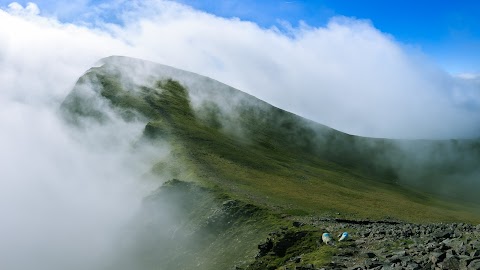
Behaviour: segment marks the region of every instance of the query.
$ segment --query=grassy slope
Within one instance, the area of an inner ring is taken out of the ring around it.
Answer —
[[[131,241],[120,260],[110,269],[232,269],[234,265],[244,267],[251,263],[257,252],[257,244],[263,241],[272,228],[286,225],[286,223],[265,210],[252,205],[233,200],[228,196],[217,190],[204,188],[194,184],[175,180],[167,182],[150,196],[145,199],[143,210],[136,219],[142,221],[133,224],[129,231],[135,231],[133,239],[127,239],[122,241]]]
[[[204,107],[202,113],[193,110],[190,103],[188,91],[174,80],[164,80],[151,87],[144,86],[136,93],[123,88],[115,74],[110,74],[101,68],[94,68],[81,80],[92,80],[99,83],[101,95],[109,100],[128,119],[136,110],[149,120],[145,130],[145,136],[155,139],[166,139],[173,145],[175,160],[157,164],[153,171],[174,170],[180,179],[200,181],[206,185],[215,186],[235,198],[271,209],[279,213],[298,215],[310,214],[332,216],[338,212],[340,216],[352,218],[392,218],[416,222],[447,221],[480,222],[480,217],[471,208],[451,202],[442,201],[431,195],[400,186],[393,181],[396,176],[390,167],[371,161],[381,159],[385,149],[390,147],[388,140],[361,138],[341,133],[313,123],[282,110],[256,102],[239,107],[238,118],[233,119],[245,133],[241,136],[225,132],[219,119],[221,113],[213,105]],[[75,95],[75,89],[64,103],[64,109],[79,115],[99,117],[100,112],[92,112],[77,104],[82,104],[82,97]],[[365,142],[373,146],[366,150],[358,145]],[[318,137],[318,131],[322,132],[322,136]]]

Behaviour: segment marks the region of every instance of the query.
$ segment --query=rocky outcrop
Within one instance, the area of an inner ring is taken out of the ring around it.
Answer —
[[[307,221],[294,221],[291,228],[285,230],[272,233],[269,239],[263,244],[259,245],[259,251],[255,263],[246,269],[301,269],[305,270],[332,269],[405,269],[415,270],[426,269],[480,269],[480,225],[476,226],[465,224],[415,224],[390,221],[375,221],[327,220],[318,219]],[[309,241],[307,237],[318,237],[321,233],[326,232],[336,235],[344,231],[348,231],[351,237],[347,242],[337,242],[330,257],[322,264],[315,264],[311,254],[318,253],[318,256],[322,256],[320,249],[324,248],[317,238],[318,246],[313,249],[309,248],[302,250],[295,247]],[[277,253],[276,249],[287,246],[287,252]],[[288,252],[288,250],[296,250],[296,252]],[[287,258],[286,254],[292,256]],[[278,265],[273,265],[275,261]]]

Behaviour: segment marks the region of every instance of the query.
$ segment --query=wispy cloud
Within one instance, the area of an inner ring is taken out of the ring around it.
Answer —
[[[8,10],[11,14],[20,15],[39,15],[40,11],[38,7],[35,3],[30,2],[24,7],[18,3],[17,2],[13,2],[8,5]]]

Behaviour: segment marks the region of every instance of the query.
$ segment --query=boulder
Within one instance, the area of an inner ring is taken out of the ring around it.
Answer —
[[[477,270],[479,270],[480,268],[480,259],[474,259],[476,260],[472,260],[468,265],[468,269]]]
[[[446,253],[444,252],[431,252],[429,258],[430,262],[432,262],[434,264],[441,262],[446,258]]]
[[[449,229],[443,230],[439,229],[433,234],[434,238],[438,240],[443,239],[450,238],[453,234],[453,230]]]
[[[456,270],[460,269],[460,261],[458,257],[456,256],[452,256],[447,258],[441,263],[440,262],[440,267],[441,269]]]

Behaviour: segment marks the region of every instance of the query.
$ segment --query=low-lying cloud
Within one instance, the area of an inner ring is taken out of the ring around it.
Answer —
[[[99,59],[111,55],[123,55],[146,59],[206,75],[249,93],[275,105],[345,132],[367,136],[401,138],[451,138],[478,137],[480,133],[480,77],[473,75],[455,77],[439,69],[420,52],[399,43],[392,37],[376,29],[367,21],[340,17],[334,18],[324,27],[301,26],[294,29],[264,29],[254,23],[233,18],[222,18],[168,1],[114,1],[112,6],[105,5],[92,11],[116,10],[121,24],[108,23],[93,15],[88,18],[98,18],[93,22],[63,23],[42,13],[41,7],[31,3],[25,6],[14,2],[0,11],[0,111],[0,212],[2,216],[0,232],[1,269],[87,269],[98,267],[111,250],[113,235],[133,213],[144,193],[135,180],[148,169],[149,163],[129,157],[130,143],[140,135],[141,128],[117,121],[106,127],[75,134],[58,119],[57,112],[59,106],[78,78]]]
[[[116,54],[142,58],[203,74],[224,82],[282,108],[348,133],[366,136],[397,138],[454,138],[477,137],[480,133],[480,92],[478,84],[463,76],[453,76],[441,70],[418,49],[398,42],[391,36],[376,29],[367,21],[335,16],[325,27],[313,27],[303,24],[298,28],[264,29],[252,22],[222,18],[168,1],[120,1],[98,8],[103,15],[108,8],[116,11],[121,24],[107,23],[97,18],[94,23],[67,24],[48,17],[43,17],[34,3],[24,7],[15,3],[1,12],[2,25],[16,26],[2,29],[0,33],[3,43],[1,47],[2,73],[12,79],[26,74],[31,81],[40,75],[39,84],[63,84],[59,87],[49,87],[48,95],[54,94],[60,99],[65,95],[75,78],[99,58]],[[22,98],[30,98],[32,89],[27,93],[16,94]],[[45,68],[52,71],[33,72]],[[54,93],[52,89],[61,89]]]
[[[139,148],[132,147],[132,143],[140,137],[143,128],[117,120],[103,126],[91,126],[87,132],[72,130],[61,122],[53,110],[13,102],[9,104],[2,104],[0,111],[0,120],[2,131],[0,135],[0,161],[2,165],[0,181],[0,210],[2,214],[0,251],[2,258],[0,265],[1,269],[102,269],[111,260],[115,250],[114,241],[123,228],[136,211],[142,198],[146,193],[140,181],[141,176],[150,170],[153,158],[162,158],[160,148],[155,156]]]

